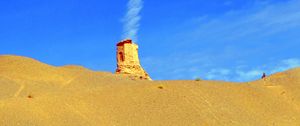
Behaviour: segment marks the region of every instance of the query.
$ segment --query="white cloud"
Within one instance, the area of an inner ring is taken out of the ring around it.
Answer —
[[[224,15],[211,19],[206,18],[206,20],[199,20],[198,25],[193,31],[188,33],[190,37],[195,40],[210,41],[214,41],[217,39],[222,38],[222,41],[230,41],[246,37],[252,37],[256,38],[263,37],[281,32],[291,28],[298,27],[300,26],[300,0],[292,0],[288,2],[275,3],[277,4],[271,3],[266,3],[248,10],[235,10],[231,11]],[[192,25],[197,25],[193,19]]]
[[[282,56],[274,56],[274,54],[278,54],[278,52],[287,53],[283,56],[288,56],[290,52],[282,52],[287,50],[285,49],[279,50],[278,48],[285,48],[299,45],[298,39],[297,35],[292,38],[288,38],[289,34],[288,30],[300,28],[300,0],[289,0],[291,1],[277,3],[265,2],[257,3],[260,5],[246,10],[234,10],[218,17],[211,18],[210,15],[205,15],[193,18],[191,21],[185,24],[186,29],[178,30],[180,33],[176,34],[176,41],[178,38],[184,38],[183,41],[179,41],[175,44],[186,46],[198,46],[199,51],[192,51],[188,50],[185,54],[177,52],[173,55],[166,56],[159,58],[154,58],[150,61],[151,65],[146,64],[146,66],[152,66],[152,72],[160,71],[159,76],[163,79],[194,79],[196,76],[204,79],[233,81],[251,81],[260,78],[264,72],[271,74],[300,66],[300,57],[282,60],[269,61],[268,57],[273,57],[276,59],[283,59]],[[281,35],[290,40],[283,39],[285,41],[279,40],[278,41],[271,39]],[[259,67],[259,63],[267,63]],[[177,74],[181,74],[179,78],[175,78]]]
[[[249,67],[238,67],[240,66],[230,69],[225,68],[213,69],[209,70],[204,74],[204,78],[210,80],[216,80],[233,81],[240,82],[251,81],[255,80],[260,79],[263,73],[272,74],[279,72],[285,71],[292,68],[300,67],[300,59],[294,58],[290,58],[292,59],[287,59],[280,61],[277,63],[271,63],[268,65],[266,65],[270,67],[258,68],[248,69],[244,69]],[[192,76],[195,77],[199,77],[197,76]]]
[[[123,20],[124,24],[123,29],[123,39],[127,39],[127,38],[131,39],[136,42],[137,42],[137,35],[140,25],[140,21],[141,17],[139,13],[143,7],[143,1],[141,0],[129,0],[127,7],[127,12]]]
[[[247,81],[257,79],[262,75],[264,71],[262,70],[241,70],[237,68],[233,69],[228,69],[222,68],[220,69],[213,69],[209,71],[205,74],[205,79],[211,80],[215,80],[232,81],[240,82],[243,81]]]
[[[211,80],[212,79],[221,79],[221,78],[226,80],[227,78],[228,80],[227,76],[231,74],[231,70],[222,68],[220,69],[213,69],[209,71],[206,75],[206,78]]]
[[[205,63],[211,63],[214,61],[210,60],[208,62],[208,58],[203,58],[205,59],[198,58],[199,60],[192,62],[185,62],[192,58],[196,55],[189,57],[190,56],[182,57],[180,56],[174,59],[172,58],[156,59],[158,58],[144,58],[141,60],[146,69],[150,74],[155,73],[154,79],[194,79],[199,77],[208,80],[217,80],[230,81],[241,82],[252,81],[260,78],[264,72],[270,75],[279,72],[285,71],[292,68],[300,67],[300,58],[291,58],[277,61],[273,61],[259,67],[255,66],[251,66],[251,64],[244,64],[236,66],[231,66],[220,68],[216,68],[216,64],[205,65]],[[247,63],[246,61],[241,63]]]
[[[297,67],[300,67],[300,59],[294,58],[290,58],[292,59],[288,59],[281,61],[281,63],[271,70],[270,69],[270,73],[274,73],[286,70]]]
[[[236,76],[234,77],[233,78],[234,81],[248,81],[252,80],[259,79],[260,75],[261,77],[262,75],[265,71],[261,70],[257,70],[253,69],[255,70],[246,71],[236,70],[235,72]]]

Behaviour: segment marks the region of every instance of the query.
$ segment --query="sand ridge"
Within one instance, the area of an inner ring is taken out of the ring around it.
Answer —
[[[236,83],[217,81],[197,81],[189,80],[183,81],[143,81],[133,80],[106,72],[102,72],[92,71],[79,66],[70,66],[56,67],[42,63],[33,59],[24,57],[7,55],[0,57],[0,126],[13,126],[17,125],[24,126],[34,125],[53,126],[165,126],[218,126],[222,125],[235,126],[300,126],[300,70],[299,68],[275,74],[263,80],[243,83]]]

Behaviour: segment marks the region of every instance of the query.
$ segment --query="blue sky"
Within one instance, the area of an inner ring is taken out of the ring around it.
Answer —
[[[193,79],[198,77],[209,80],[242,81],[251,81],[259,78],[263,72],[271,74],[300,66],[300,0],[208,0],[188,0],[182,1],[156,0],[144,0],[140,15],[139,30],[137,35],[140,48],[140,59],[142,64],[154,80]],[[60,66],[70,64],[81,65],[93,70],[114,72],[116,65],[115,53],[116,49],[115,44],[122,39],[124,23],[123,19],[127,9],[127,0],[91,0],[87,1],[77,0],[18,0],[10,1],[0,1],[0,54],[11,54],[31,57],[51,65]]]

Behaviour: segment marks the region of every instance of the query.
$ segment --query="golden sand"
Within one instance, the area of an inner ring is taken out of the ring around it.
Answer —
[[[96,72],[77,66],[72,66],[56,67],[44,64],[35,60],[28,58],[16,56],[0,56],[0,126],[300,126],[300,69],[294,69],[273,75],[263,80],[245,83],[234,83],[218,81],[135,81],[105,72]]]

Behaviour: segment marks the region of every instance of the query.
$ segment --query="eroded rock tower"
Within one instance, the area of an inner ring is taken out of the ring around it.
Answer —
[[[123,41],[122,41],[117,44],[117,67],[116,74],[122,74],[127,75],[132,78],[135,79],[147,80],[151,80],[151,79],[146,71],[144,70],[140,64],[140,63],[138,55],[138,45],[132,42],[132,40],[128,39]]]

